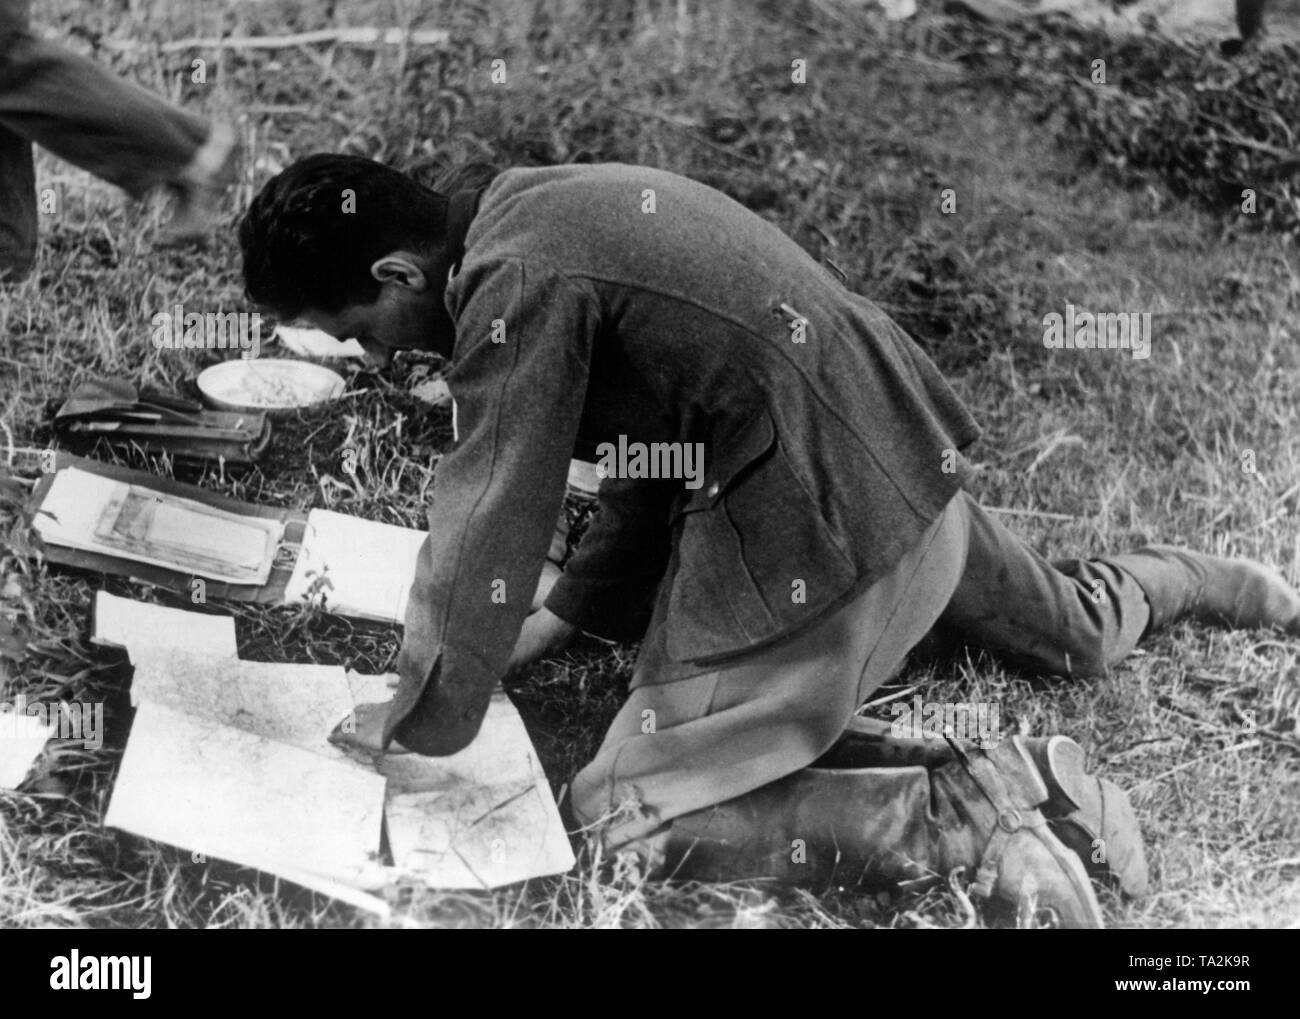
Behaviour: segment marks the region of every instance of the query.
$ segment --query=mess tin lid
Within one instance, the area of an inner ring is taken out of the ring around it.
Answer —
[[[225,410],[279,412],[302,409],[334,400],[344,391],[345,380],[329,368],[308,362],[283,359],[236,359],[213,365],[199,374],[196,383],[204,400],[212,407]]]

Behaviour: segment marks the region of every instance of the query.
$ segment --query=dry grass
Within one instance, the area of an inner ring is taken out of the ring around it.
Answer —
[[[689,39],[675,36],[673,5],[631,4],[633,30],[568,2],[481,5],[346,4],[349,21],[454,28],[447,52],[337,53],[327,67],[298,53],[225,55],[207,86],[175,84],[188,62],[139,54],[113,58],[122,71],[204,110],[246,112],[250,188],[293,157],[321,149],[350,149],[430,174],[450,161],[484,154],[505,163],[614,159],[659,165],[711,182],[779,223],[816,254],[829,256],[914,332],[948,371],[985,426],[976,489],[988,504],[1070,516],[1013,520],[1030,541],[1057,554],[1094,554],[1158,540],[1262,558],[1300,581],[1300,538],[1292,521],[1300,488],[1300,356],[1289,326],[1300,292],[1293,250],[1259,235],[1244,240],[1153,187],[1125,192],[1077,166],[1068,141],[1027,122],[1016,99],[927,62],[918,42],[935,24],[886,32],[820,2],[784,19],[739,2],[695,10]],[[1104,899],[1109,924],[1148,927],[1293,925],[1300,919],[1300,644],[1258,634],[1180,628],[1159,636],[1102,682],[1060,683],[1016,674],[983,657],[914,663],[888,692],[921,683],[931,700],[998,701],[1003,727],[1073,735],[1105,773],[1132,790],[1147,835],[1154,894],[1140,905]],[[28,632],[28,653],[2,693],[106,701],[111,730],[103,751],[66,753],[48,762],[49,793],[0,793],[0,923],[11,926],[363,926],[367,917],[256,875],[123,835],[101,824],[127,725],[124,664],[87,645],[88,606],[99,581],[42,567],[0,489],[0,580],[6,607]],[[129,206],[109,188],[52,159],[41,159],[42,182],[62,189],[63,213],[46,221],[39,270],[32,282],[0,290],[0,420],[20,447],[49,444],[47,405],[88,373],[113,373],[180,389],[212,355],[155,353],[147,341],[149,316],[179,301],[211,311],[241,307],[237,260],[230,235],[181,258],[152,248],[160,210]],[[626,864],[586,859],[572,875],[488,893],[398,892],[397,926],[961,926],[972,918],[946,889],[910,896],[805,895],[734,886],[660,887]],[[259,501],[331,508],[414,525],[449,423],[407,393],[434,364],[408,356],[382,375],[356,376],[341,413],[300,418],[282,430],[265,465],[242,480],[206,475],[201,483]],[[538,747],[557,788],[589,757],[624,691],[635,649],[589,642],[524,676],[513,695],[547,730]],[[318,5],[271,0],[254,5],[134,2],[120,15],[70,1],[53,6],[57,24],[140,38],[316,28],[325,22]],[[369,672],[391,668],[400,633],[295,610],[237,609],[241,651],[247,658],[344,663]],[[1066,305],[1155,313],[1152,358],[1043,349],[1041,317]],[[354,482],[340,468],[345,438],[364,453]],[[497,55],[508,59],[508,84],[491,86],[487,68]],[[809,84],[790,84],[790,60],[809,60]],[[939,214],[941,188],[957,189],[958,214]],[[1259,472],[1243,473],[1240,452],[1254,449]]]

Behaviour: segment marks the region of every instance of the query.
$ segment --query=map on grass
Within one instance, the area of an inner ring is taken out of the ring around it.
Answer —
[[[410,754],[372,755],[345,751],[327,742],[328,734],[360,704],[389,702],[398,683],[395,676],[355,674],[336,666],[253,662],[230,655],[214,633],[214,616],[129,602],[108,603],[101,632],[125,643],[135,668],[130,697],[137,710],[106,821],[138,835],[267,871],[380,913],[387,907],[367,891],[406,877],[436,888],[493,887],[568,870],[575,862],[551,791],[519,714],[503,692],[493,696],[480,733],[467,749],[442,759]],[[385,817],[395,866],[385,867],[380,860],[380,820]],[[190,648],[177,635],[207,634]]]
[[[401,754],[380,759],[379,769],[388,779],[387,824],[395,866],[437,888],[489,888],[568,870],[575,861],[552,794],[520,715],[503,692],[492,698],[480,732],[470,746],[456,754],[440,758]]]
[[[200,652],[146,646],[134,652],[135,670],[130,692],[132,703],[153,702],[330,757],[339,754],[326,740],[333,728],[353,710],[354,703],[344,668],[336,666],[253,662],[234,658],[221,660]]]
[[[384,777],[350,763],[330,760],[308,750],[147,699],[139,704],[105,821],[108,825],[210,856],[276,873],[306,873],[357,888],[375,887],[386,880],[378,860],[385,787]]]

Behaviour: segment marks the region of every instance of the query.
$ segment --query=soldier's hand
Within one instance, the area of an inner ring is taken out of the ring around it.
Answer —
[[[571,641],[576,634],[577,628],[543,607],[527,617],[507,667],[507,675],[512,675],[533,662],[559,651]]]
[[[383,728],[390,709],[390,703],[372,703],[358,705],[353,713],[336,726],[328,738],[330,743],[349,749],[354,749],[372,753],[404,754],[412,752],[394,739],[385,751],[382,745]]]
[[[544,563],[537,588],[530,608],[530,612],[537,612],[542,608],[547,597],[562,573],[558,565],[548,560]]]

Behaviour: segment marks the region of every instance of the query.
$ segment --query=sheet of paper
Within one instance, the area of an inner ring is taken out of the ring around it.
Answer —
[[[285,879],[303,887],[331,897],[364,910],[377,914],[380,918],[387,919],[391,914],[391,905],[378,896],[330,877],[298,869],[281,861],[257,861],[251,858],[241,864]],[[365,887],[378,888],[387,881],[396,879],[399,875],[388,876],[388,868],[378,868],[365,876]]]
[[[398,683],[397,674],[370,675],[356,673],[348,670],[347,679],[355,705],[386,702],[393,697]]]
[[[569,870],[575,860],[547,781],[518,712],[502,692],[493,698],[478,736],[464,751],[441,759],[401,754],[382,758],[378,767],[389,780],[386,812],[389,840],[397,870],[419,877],[433,888],[489,888]]]
[[[307,664],[282,664],[245,661],[235,658],[217,659],[199,652],[145,646],[133,651],[135,668],[130,693],[133,704],[152,702],[329,757],[340,755],[325,739],[336,724],[353,710],[354,701],[344,668]]]
[[[285,348],[300,356],[323,358],[365,358],[364,349],[356,339],[340,340],[319,329],[277,325],[275,335]]]
[[[58,471],[33,520],[33,527],[45,542],[155,565],[229,583],[262,585],[267,581],[283,524],[275,520],[231,514],[190,500],[169,496],[69,467]]]
[[[597,465],[584,460],[572,459],[569,467],[567,483],[567,490],[570,495],[575,495],[589,500],[597,498],[601,479],[597,473]]]
[[[207,569],[226,576],[259,574],[274,554],[274,542],[278,529],[272,520],[241,517],[196,502],[158,493],[146,487],[129,485],[120,504],[111,504],[95,529],[95,539],[131,555],[141,555],[185,565],[192,569]]]
[[[299,555],[284,595],[288,604],[308,601],[317,585],[329,611],[337,614],[385,622],[404,622],[408,596],[414,579],[417,557],[426,533],[325,510],[310,511]]]
[[[187,611],[114,596],[104,591],[96,593],[92,643],[126,649],[131,660],[135,660],[131,648],[143,649],[147,646],[187,650],[215,658],[236,658],[238,652],[234,617]]]
[[[362,889],[380,887],[388,877],[377,861],[385,786],[382,776],[225,724],[146,700],[139,705],[105,820],[107,824],[134,834],[297,880],[305,875]]]
[[[14,789],[24,780],[49,739],[54,736],[55,730],[37,717],[9,709],[0,712],[0,789]]]

